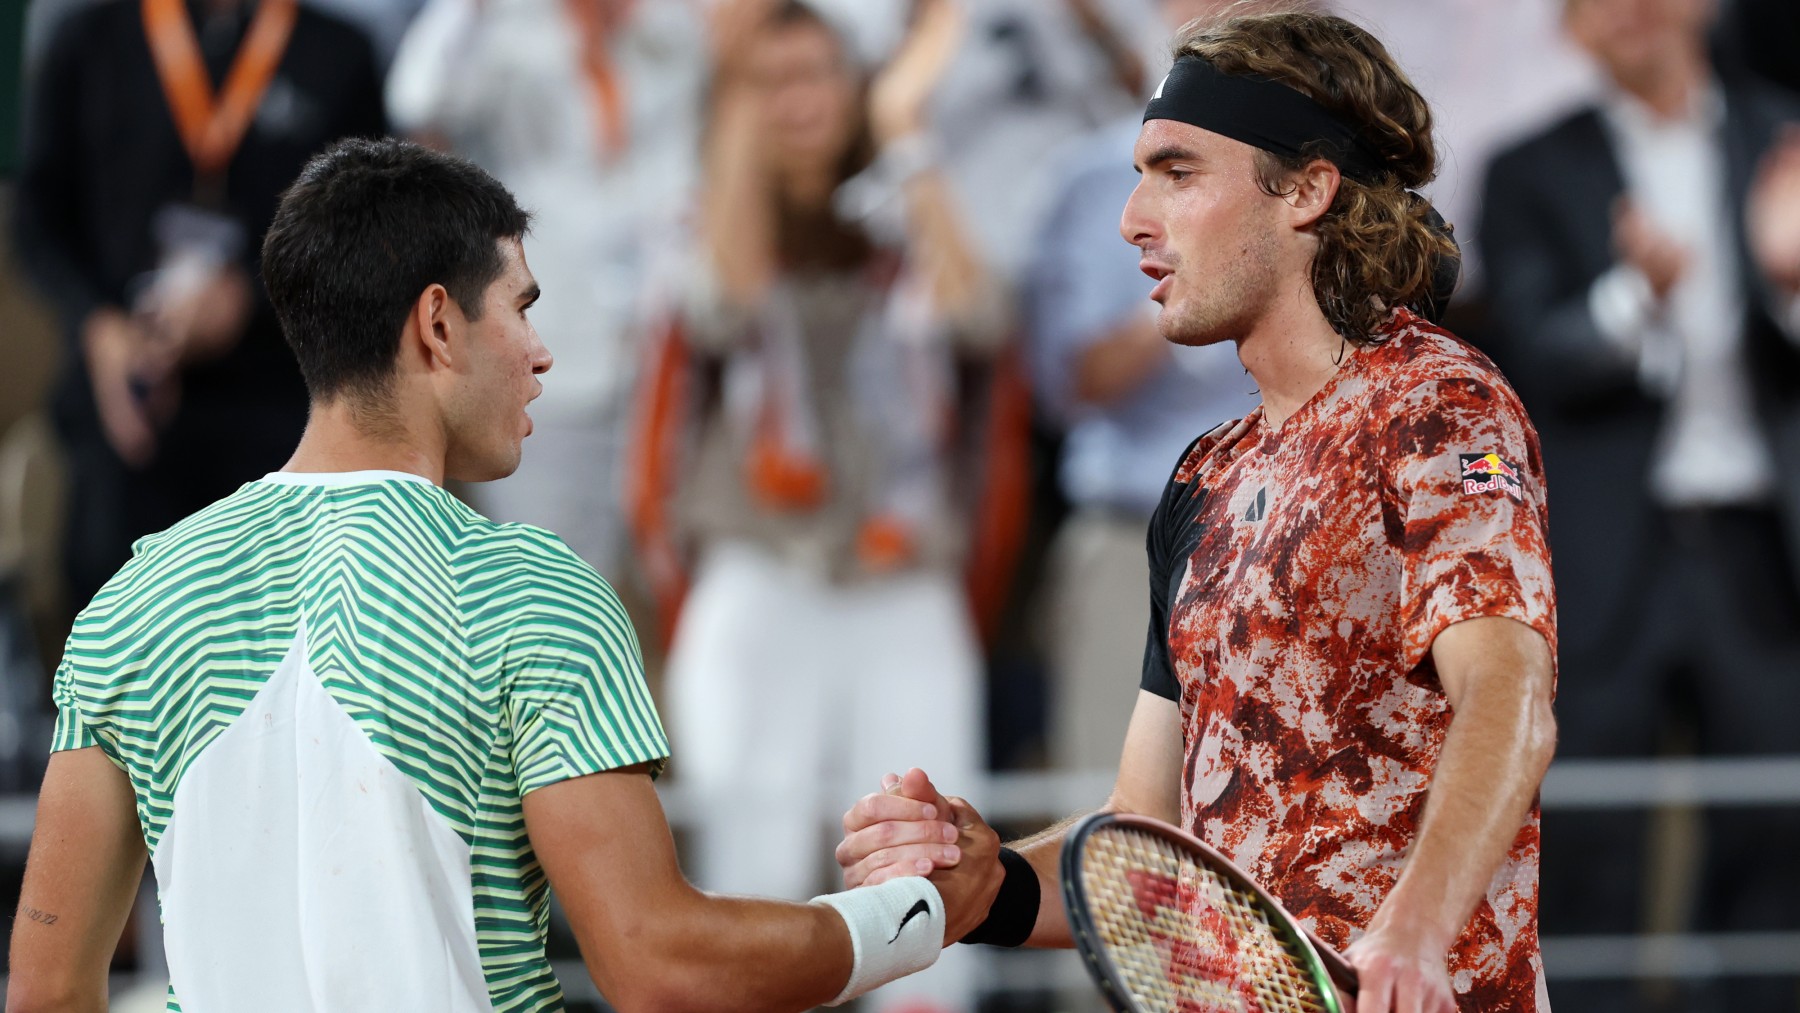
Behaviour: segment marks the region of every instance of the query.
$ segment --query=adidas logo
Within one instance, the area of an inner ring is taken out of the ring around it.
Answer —
[[[1254,497],[1248,505],[1242,516],[1242,521],[1248,523],[1259,522],[1265,518],[1267,513],[1267,487],[1259,488]]]

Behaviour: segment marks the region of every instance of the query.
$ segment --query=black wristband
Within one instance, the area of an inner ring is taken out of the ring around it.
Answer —
[[[1024,857],[1011,849],[1002,847],[999,854],[1005,873],[1002,884],[985,920],[959,941],[968,944],[982,943],[1008,947],[1019,947],[1029,938],[1037,920],[1041,899],[1041,891],[1036,871]]]

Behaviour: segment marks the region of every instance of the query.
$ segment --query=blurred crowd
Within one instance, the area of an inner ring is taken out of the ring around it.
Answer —
[[[887,771],[919,764],[953,787],[994,766],[1096,771],[1115,764],[1135,695],[1148,618],[1144,526],[1184,445],[1257,402],[1232,347],[1173,348],[1158,335],[1137,254],[1118,234],[1138,124],[1176,26],[1249,0],[37,0],[27,21],[23,128],[10,196],[12,261],[56,321],[54,382],[40,403],[7,406],[0,479],[0,783],[26,791],[41,763],[56,632],[125,559],[133,543],[283,463],[305,425],[305,395],[257,276],[260,239],[281,192],[307,158],[338,137],[391,133],[464,155],[496,175],[536,214],[525,255],[544,292],[530,316],[555,357],[518,473],[459,493],[490,517],[551,528],[634,602],[676,753],[670,775],[699,801],[689,871],[707,889],[804,897],[819,889],[828,821]],[[1543,436],[1560,607],[1561,757],[1800,754],[1800,94],[1800,6],[1785,0],[1347,0],[1329,4],[1384,38],[1434,107],[1446,171],[1429,192],[1462,243],[1465,275],[1448,324],[1507,370]],[[1692,860],[1669,874],[1670,823],[1643,812],[1545,814],[1545,933],[1800,930],[1800,809],[1718,812],[1694,822]],[[1627,980],[1560,982],[1550,966],[1551,996],[1563,1010],[1800,1010],[1800,980],[1770,978],[1647,989]],[[887,1008],[972,1009],[973,971],[949,955],[933,973],[879,993]]]

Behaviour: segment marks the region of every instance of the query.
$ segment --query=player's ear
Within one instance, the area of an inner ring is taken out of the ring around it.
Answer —
[[[458,305],[441,284],[433,283],[424,289],[416,301],[409,316],[409,326],[403,336],[403,342],[410,340],[416,343],[415,351],[423,362],[436,366],[448,367],[453,364],[454,333],[463,323],[463,316]]]
[[[1290,210],[1290,221],[1295,228],[1305,228],[1317,222],[1331,207],[1341,182],[1341,175],[1336,165],[1327,159],[1315,158],[1293,175],[1290,182],[1291,190],[1284,196]]]

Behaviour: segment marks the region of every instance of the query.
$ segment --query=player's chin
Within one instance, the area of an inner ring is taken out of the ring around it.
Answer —
[[[1184,306],[1171,302],[1164,302],[1156,320],[1159,333],[1164,339],[1174,344],[1185,345],[1196,345],[1210,343],[1209,339],[1193,318],[1192,314],[1183,312]]]
[[[1171,304],[1164,307],[1157,319],[1159,333],[1170,343],[1188,347],[1200,347],[1213,345],[1232,340],[1240,331],[1202,308],[1186,304]]]

